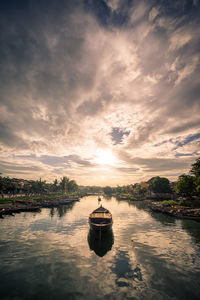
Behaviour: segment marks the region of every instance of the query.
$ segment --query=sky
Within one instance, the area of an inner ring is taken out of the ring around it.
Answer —
[[[40,178],[49,182],[65,176],[75,180],[79,185],[125,185],[147,180],[154,176],[166,177],[172,181],[177,179],[180,174],[187,173],[200,154],[200,2],[196,0],[165,1],[151,0],[47,0],[1,0],[0,6],[0,172],[5,176],[36,180]]]

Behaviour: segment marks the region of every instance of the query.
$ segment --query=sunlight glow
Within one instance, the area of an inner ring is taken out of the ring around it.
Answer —
[[[116,161],[116,159],[111,150],[105,150],[99,149],[101,150],[97,150],[95,154],[95,158],[94,160],[97,164],[104,165],[108,165],[113,166]]]

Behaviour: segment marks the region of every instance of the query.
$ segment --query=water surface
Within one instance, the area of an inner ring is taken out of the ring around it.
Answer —
[[[7,216],[0,221],[0,299],[7,299],[116,299],[199,299],[200,285],[200,223],[188,220],[177,220],[172,217],[149,212],[144,202],[138,202],[118,201],[114,198],[108,199],[103,198],[102,204],[112,212],[114,220],[113,231],[104,236],[101,241],[89,231],[88,222],[88,214],[98,206],[97,197],[84,197],[73,205],[50,209],[42,209],[40,213],[21,213],[14,216]]]

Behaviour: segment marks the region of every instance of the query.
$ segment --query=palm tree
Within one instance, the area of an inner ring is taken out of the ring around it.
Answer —
[[[63,176],[65,177],[61,178],[60,186],[62,191],[62,192],[66,194],[68,189],[68,184],[70,180],[68,179],[70,178]]]

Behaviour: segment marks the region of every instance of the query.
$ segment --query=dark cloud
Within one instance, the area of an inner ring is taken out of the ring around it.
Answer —
[[[107,4],[106,5],[106,1],[101,0],[97,1],[93,0],[85,0],[84,3],[85,3],[85,7],[86,11],[90,12],[91,13],[95,14],[95,15],[101,24],[107,26],[110,21],[111,14],[111,10]]]
[[[179,157],[191,157],[192,156],[196,157],[200,154],[196,152],[194,153],[188,153],[190,154],[184,153],[176,153],[176,155],[174,156]]]
[[[115,171],[126,174],[137,174],[137,171],[141,170],[139,169],[141,168],[131,168],[125,167],[127,168],[120,167],[119,168],[115,168],[114,167]]]
[[[41,171],[42,169],[40,167],[36,166],[25,166],[22,164],[15,163],[11,163],[3,161],[0,161],[0,174],[1,172],[3,176],[7,175],[16,176],[19,174],[23,174],[25,175],[29,174],[33,172],[33,173],[37,173]]]
[[[20,149],[24,149],[28,148],[28,144],[20,137],[14,132],[13,128],[9,128],[7,125],[0,122],[0,143],[1,143],[9,147],[15,147]]]
[[[84,2],[85,6],[84,6],[86,11],[92,13],[96,18],[101,25],[106,27],[107,28],[114,28],[112,27],[118,28],[123,27],[127,25],[129,20],[129,11],[134,2],[133,0],[128,0],[118,1],[117,8],[118,9],[112,9],[112,6],[110,2],[106,0],[101,0],[97,1],[93,0],[85,0]]]
[[[82,115],[87,116],[92,116],[97,114],[98,112],[103,111],[103,103],[98,99],[95,101],[86,101],[81,104],[77,109],[77,112]]]
[[[1,44],[0,55],[1,106],[5,106],[9,112],[12,118],[5,120],[5,124],[9,122],[11,130],[15,128],[19,130],[23,127],[23,132],[38,131],[44,135],[51,136],[53,132],[50,127],[57,127],[56,118],[63,121],[59,125],[67,127],[66,118],[70,118],[72,103],[78,100],[77,96],[80,91],[88,90],[92,87],[95,76],[95,66],[84,63],[85,41],[85,36],[89,20],[81,11],[82,1],[64,1],[58,2],[50,1],[47,6],[37,1],[29,1],[29,5],[24,5],[16,3],[10,4],[0,11]],[[80,12],[80,19],[78,20],[73,15]],[[41,116],[41,110],[45,110],[47,115]]]
[[[154,173],[155,172],[159,173],[160,172],[172,171],[189,169],[190,166],[193,161],[193,159],[188,160],[190,161],[179,159],[178,157],[176,158],[148,158],[136,157],[132,158],[129,154],[125,153],[121,154],[120,158],[127,162],[135,168],[139,167],[144,171],[150,173],[150,172]]]
[[[134,131],[130,134],[130,138],[128,140],[126,147],[127,148],[131,147],[132,148],[137,148],[147,143],[152,141],[152,135],[159,131],[160,127],[163,123],[163,120],[158,119],[160,120],[155,120],[151,122],[145,122]]]
[[[0,1],[0,90],[0,131],[1,153],[4,160],[9,160],[28,161],[38,165],[38,173],[42,172],[41,165],[60,174],[67,168],[73,173],[73,165],[89,170],[95,165],[92,160],[98,148],[122,150],[122,160],[126,162],[125,166],[117,162],[116,171],[124,175],[126,169],[129,173],[139,168],[143,178],[146,172],[163,172],[167,170],[176,175],[181,168],[186,169],[198,151],[200,103],[200,69],[199,65],[200,37],[200,6],[198,1],[165,1],[101,0],[97,1],[91,0],[48,1],[48,6],[45,1],[34,0],[22,1]],[[83,157],[92,157],[84,160]]]
[[[75,155],[61,156],[57,156],[45,155],[37,156],[34,154],[30,155],[15,155],[14,157],[21,159],[25,159],[33,161],[37,161],[50,166],[61,166],[70,167],[71,165],[71,163],[75,163],[78,165],[86,167],[91,167],[93,166],[89,160],[85,160],[80,157],[81,156]]]
[[[189,121],[184,120],[177,125],[173,126],[173,124],[167,128],[166,127],[165,132],[171,133],[173,134],[177,134],[181,132],[185,132],[186,130],[195,128],[199,128],[199,118],[197,118],[197,119]]]

